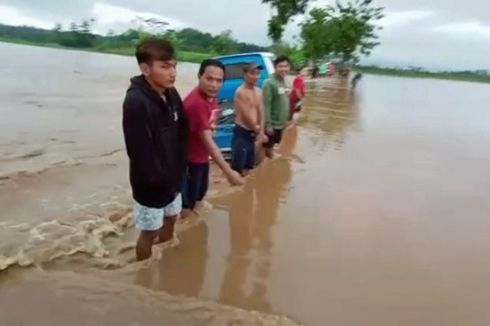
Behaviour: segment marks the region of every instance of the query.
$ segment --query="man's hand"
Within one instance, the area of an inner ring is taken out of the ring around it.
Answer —
[[[274,130],[273,130],[272,126],[268,125],[266,128],[266,133],[268,136],[272,136],[274,134]]]
[[[231,185],[238,186],[242,185],[245,183],[245,179],[237,172],[233,170],[229,172],[226,176]]]
[[[263,132],[260,132],[257,137],[257,140],[258,142],[263,144],[268,142],[269,141],[269,137]]]

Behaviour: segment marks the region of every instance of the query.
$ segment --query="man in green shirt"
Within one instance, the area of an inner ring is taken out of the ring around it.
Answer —
[[[290,71],[290,59],[284,56],[280,56],[274,60],[275,73],[268,79],[264,82],[262,90],[263,94],[264,121],[266,133],[269,139],[264,145],[267,157],[272,158],[274,145],[281,142],[283,130],[286,126],[289,118],[289,89],[286,85],[285,80]]]

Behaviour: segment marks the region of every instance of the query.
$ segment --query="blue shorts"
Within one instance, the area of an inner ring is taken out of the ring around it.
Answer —
[[[134,204],[134,215],[135,227],[140,230],[145,231],[155,231],[159,229],[163,226],[164,217],[168,217],[175,216],[180,214],[182,210],[182,199],[181,194],[178,194],[173,202],[162,208],[152,208],[144,206],[135,201]]]
[[[255,146],[256,136],[255,132],[244,128],[238,125],[235,125],[233,134],[232,143],[232,163],[231,165],[232,169],[240,173],[241,173],[245,170],[252,170],[255,166]]]

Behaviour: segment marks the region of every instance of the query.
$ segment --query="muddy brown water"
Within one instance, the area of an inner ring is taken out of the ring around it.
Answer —
[[[256,170],[241,189],[229,189],[216,172],[209,200],[215,207],[179,226],[178,242],[156,252],[154,259],[144,264],[133,263],[134,230],[131,225],[131,200],[127,185],[127,166],[120,128],[120,104],[128,79],[137,69],[131,58],[1,44],[0,59],[13,64],[0,67],[0,269],[0,317],[3,325],[151,325],[163,322],[167,325],[484,325],[490,324],[490,259],[490,202],[487,198],[490,185],[490,135],[489,86],[473,83],[366,76],[354,94],[341,81],[332,79],[309,81],[306,105],[297,126],[289,129],[281,146],[281,156]],[[179,65],[179,87],[184,95],[194,84],[195,65]],[[30,66],[21,73],[14,67]],[[45,58],[44,65],[31,57]]]

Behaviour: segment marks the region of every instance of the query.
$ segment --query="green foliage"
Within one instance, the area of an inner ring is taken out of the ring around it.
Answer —
[[[214,53],[233,53],[236,48],[236,43],[233,38],[231,30],[226,30],[220,34],[215,37],[213,42],[212,49]]]
[[[308,19],[302,25],[301,36],[303,40],[303,48],[307,57],[313,60],[317,60],[329,56],[334,56],[340,59],[342,63],[351,62],[358,62],[361,56],[367,56],[379,43],[376,33],[381,27],[375,23],[383,17],[383,8],[371,6],[372,0],[356,0],[345,5],[338,1],[333,5],[322,8],[315,8],[310,11]]]
[[[307,64],[307,59],[304,54],[304,51],[300,47],[296,46],[291,46],[290,44],[283,42],[276,42],[269,50],[277,55],[284,55],[288,57],[291,61],[294,69],[298,69],[301,65]]]
[[[309,0],[262,0],[263,3],[270,4],[271,8],[276,12],[270,19],[268,23],[268,34],[275,43],[280,40],[284,31],[284,27],[292,17],[301,14],[305,13]]]

